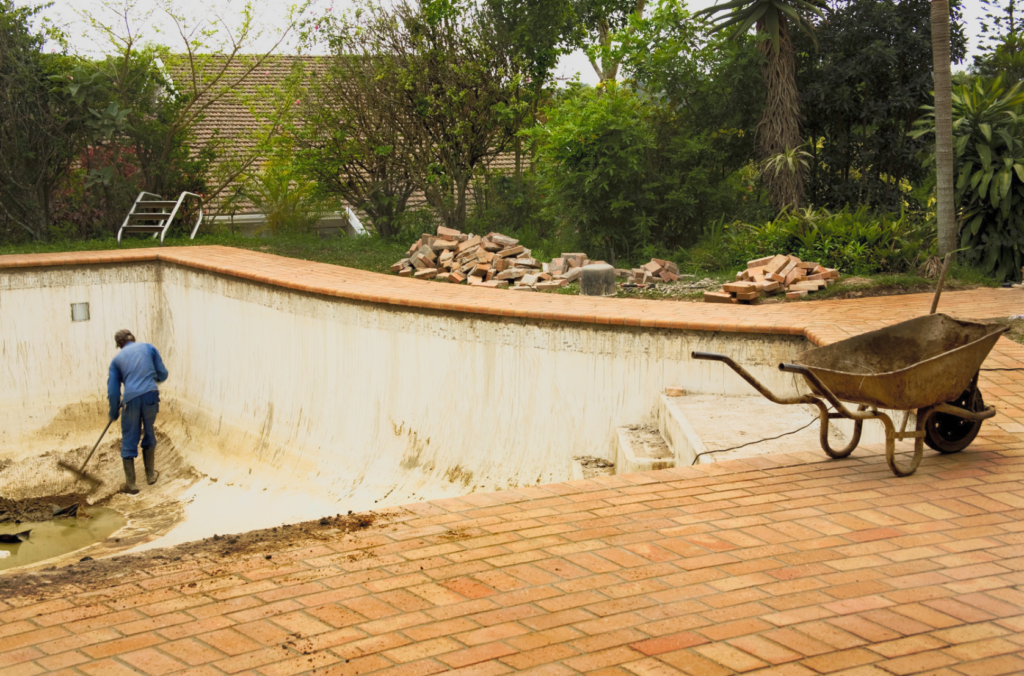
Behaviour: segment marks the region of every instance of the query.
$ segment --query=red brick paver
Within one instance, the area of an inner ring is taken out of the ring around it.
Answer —
[[[250,555],[189,554],[48,587],[0,598],[0,676],[45,674],[431,674],[454,670],[475,674],[600,672],[610,674],[944,674],[1024,674],[1024,426],[1024,383],[1019,371],[987,372],[981,384],[987,400],[1003,408],[969,450],[949,457],[931,454],[912,478],[894,478],[879,455],[858,452],[843,461],[826,461],[819,450],[438,500],[387,511],[375,527],[347,535],[326,528],[321,538]],[[597,323],[804,334],[819,344],[927,311],[927,296],[743,307],[505,293],[412,281],[217,247],[0,258],[0,267],[107,263],[156,259],[334,296],[445,310]],[[1024,296],[1015,291],[986,289],[944,295],[943,311],[984,318],[1022,313]],[[1024,367],[1024,349],[1001,340],[985,367]]]
[[[878,455],[808,464],[803,457],[770,456],[754,467],[740,461],[479,494],[391,509],[378,526],[351,535],[329,535],[265,557],[263,551],[242,557],[198,554],[89,578],[74,586],[6,598],[0,617],[0,674],[39,674],[61,667],[73,673],[256,673],[260,674],[435,673],[457,668],[492,674],[531,669],[563,674],[611,669],[632,673],[826,673],[903,674],[945,669],[951,674],[1021,673],[1024,628],[1024,446],[984,443],[958,455],[933,457],[912,478],[894,478]],[[622,516],[614,505],[627,496],[640,508]],[[865,539],[879,519],[885,520],[886,537]],[[998,502],[1000,509],[972,509],[978,498]],[[161,602],[133,604],[136,598],[158,593]],[[407,554],[429,548],[440,552],[427,557]],[[681,505],[670,499],[685,492],[691,500]],[[743,543],[718,552],[715,542]]]

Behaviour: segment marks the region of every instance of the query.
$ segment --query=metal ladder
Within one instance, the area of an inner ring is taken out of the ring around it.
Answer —
[[[199,201],[199,215],[190,235],[190,240],[194,238],[203,218],[202,198],[197,194],[189,192],[182,192],[176,201],[165,200],[159,195],[146,192],[140,192],[117,234],[117,242],[120,244],[123,233],[152,233],[155,239],[159,234],[161,245],[180,207],[186,198],[193,197]]]

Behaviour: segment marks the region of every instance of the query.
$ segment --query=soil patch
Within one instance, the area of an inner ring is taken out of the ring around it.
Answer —
[[[642,425],[638,424],[625,426],[629,437],[629,442],[635,455],[640,458],[651,459],[666,459],[674,457],[672,451],[656,425],[650,423]]]
[[[923,293],[933,293],[935,289],[935,282],[926,280],[901,282],[878,281],[862,277],[840,278],[837,284],[824,291],[808,295],[799,301],[787,301],[784,293],[760,299],[759,304],[824,300],[838,300]],[[671,283],[661,283],[652,285],[645,290],[618,284],[616,298],[636,298],[684,302],[703,302],[703,292],[707,290],[715,291],[720,289],[722,282],[706,278],[699,280],[689,280]],[[947,279],[944,291],[959,291],[979,288],[983,285]],[[578,289],[568,287],[551,292],[578,295]]]
[[[54,506],[62,509],[75,504],[85,504],[87,495],[77,493],[70,493],[67,494],[33,498],[17,499],[12,499],[0,496],[0,523],[15,523],[48,521],[54,517]]]
[[[614,463],[604,459],[592,456],[580,456],[573,459],[580,464],[582,468],[584,478],[587,479],[597,476],[607,476],[614,475],[615,471],[615,467]]]
[[[1010,330],[1005,335],[1006,338],[1019,343],[1024,344],[1024,315],[1018,315],[1010,318],[997,318],[989,320],[995,322],[1010,325]]]
[[[215,535],[210,538],[138,554],[129,554],[98,560],[87,559],[62,568],[52,567],[38,572],[20,573],[14,572],[0,577],[0,598],[25,597],[51,597],[70,585],[79,591],[118,584],[110,580],[120,577],[137,577],[138,571],[151,569],[155,566],[186,560],[203,560],[217,562],[228,559],[234,560],[255,554],[271,559],[275,554],[321,542],[338,540],[345,535],[390,523],[396,511],[342,515],[228,536]]]

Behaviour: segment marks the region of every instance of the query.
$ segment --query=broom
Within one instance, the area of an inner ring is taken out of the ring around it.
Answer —
[[[110,419],[96,443],[81,466],[77,468],[62,460],[58,462],[58,466],[76,475],[76,477],[89,483],[92,487],[89,491],[95,490],[102,482],[102,480],[86,472],[85,468],[104,437],[109,428],[115,419]]]

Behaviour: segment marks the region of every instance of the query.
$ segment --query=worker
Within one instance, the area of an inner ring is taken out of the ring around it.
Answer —
[[[123,329],[115,333],[115,344],[120,351],[110,364],[108,382],[109,417],[112,422],[121,415],[122,439],[121,454],[126,481],[124,492],[134,495],[139,492],[136,482],[135,465],[141,434],[141,444],[147,481],[149,485],[155,484],[160,474],[155,470],[155,454],[156,440],[154,430],[155,419],[159,410],[159,396],[158,385],[167,379],[168,373],[156,348],[148,343],[137,343],[134,335],[129,330]],[[122,383],[124,385],[123,402],[121,392]]]

